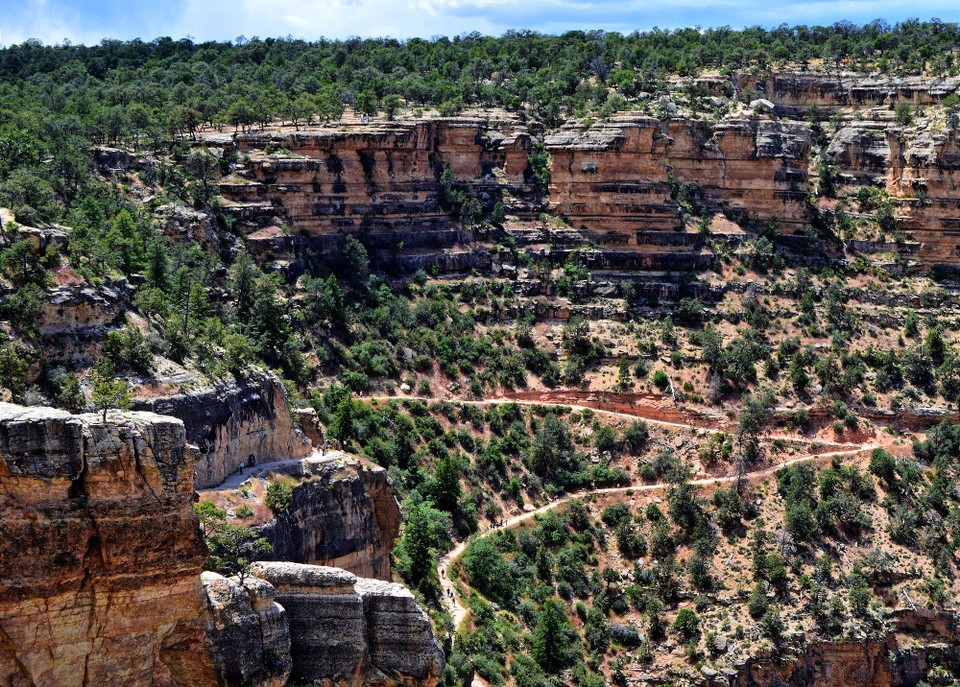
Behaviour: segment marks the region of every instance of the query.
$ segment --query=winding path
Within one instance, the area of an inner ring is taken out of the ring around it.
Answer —
[[[574,499],[594,495],[654,491],[667,488],[669,483],[662,482],[654,484],[643,484],[621,487],[603,488],[569,494],[532,511],[522,513],[508,519],[502,523],[483,532],[481,536],[487,536],[496,532],[512,528],[545,513]],[[461,599],[453,580],[448,575],[450,568],[465,551],[471,540],[467,539],[441,557],[438,567],[445,605],[453,620],[455,632],[467,616],[468,610]],[[754,480],[771,476],[781,469],[798,463],[855,454],[880,447],[880,444],[865,444],[849,449],[817,454],[806,454],[745,475],[745,479]],[[735,482],[737,476],[721,476],[691,480],[690,485],[703,486]],[[460,585],[467,586],[465,580],[460,580]]]
[[[385,401],[418,401],[426,403],[444,402],[477,406],[512,404],[531,406],[555,406],[624,418],[640,419],[658,426],[688,430],[702,430],[709,434],[725,432],[719,425],[723,420],[718,416],[716,425],[707,427],[694,423],[688,424],[652,417],[656,409],[638,405],[630,411],[603,409],[601,400],[594,405],[571,402],[524,398],[500,397],[477,400],[436,398],[410,395],[373,395],[359,398],[362,400]],[[654,484],[643,483],[620,487],[602,488],[568,494],[534,510],[516,515],[482,532],[479,536],[485,536],[515,527],[575,499],[595,495],[655,491],[667,488],[670,483],[663,482]],[[470,542],[469,538],[458,544],[439,559],[438,568],[444,603],[453,620],[454,630],[458,629],[469,612],[457,590],[457,585],[449,576],[450,567],[463,555]],[[875,443],[819,442],[826,448],[842,449],[818,453],[810,453],[746,474],[742,477],[751,481],[771,476],[778,470],[798,463],[851,455],[881,447]],[[731,475],[690,480],[690,485],[703,486],[735,482],[739,477]],[[790,435],[793,440],[800,440],[811,444],[817,441]],[[458,585],[469,590],[465,580],[460,579]],[[772,433],[768,438],[788,438]],[[704,416],[697,416],[700,421],[711,419]]]
[[[639,419],[654,425],[685,430],[702,430],[708,434],[730,433],[730,429],[718,426],[725,420],[718,416],[714,426],[706,427],[699,425],[660,419],[644,412],[654,410],[637,405],[635,412],[605,409],[597,406],[580,404],[575,402],[557,402],[529,399],[520,399],[507,396],[477,400],[463,399],[450,399],[405,395],[373,395],[357,397],[362,401],[417,401],[425,403],[448,403],[456,405],[481,406],[517,404],[515,405],[565,408],[575,411],[589,411],[593,413],[623,418]],[[764,436],[769,439],[790,438],[807,443],[818,443],[826,447],[831,447],[855,449],[865,448],[866,444],[849,442],[823,441],[772,432]],[[705,416],[699,416],[703,419],[715,419]]]
[[[306,462],[330,462],[351,457],[344,452],[339,450],[330,449],[325,452],[315,449],[312,455],[261,463],[241,469],[229,475],[218,485],[196,490],[200,495],[240,488],[250,478],[264,478],[270,474],[283,473],[288,469],[299,468]]]

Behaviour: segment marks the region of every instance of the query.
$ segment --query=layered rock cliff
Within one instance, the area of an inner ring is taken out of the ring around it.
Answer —
[[[219,684],[225,687],[281,687],[286,684],[292,667],[290,652],[291,639],[289,623],[285,609],[275,601],[275,590],[268,582],[248,577],[242,584],[212,572],[204,572],[201,578],[209,612],[207,627]]]
[[[637,230],[653,229],[670,230],[679,227],[680,205],[671,195],[674,183],[691,184],[699,195],[698,202],[709,211],[728,209],[793,224],[806,221],[807,161],[811,139],[809,129],[803,124],[768,121],[734,120],[712,125],[702,121],[669,120],[623,115],[583,129],[574,121],[544,140],[552,158],[551,202],[574,226],[617,233],[624,245],[638,244]]]
[[[359,230],[362,225],[373,234],[399,231],[413,234],[448,228],[450,222],[438,199],[438,174],[446,166],[458,180],[493,182],[495,172],[516,183],[523,183],[530,143],[529,133],[515,121],[484,118],[451,118],[402,123],[389,123],[345,130],[319,130],[281,135],[268,133],[239,135],[236,139],[237,150],[249,158],[237,178],[220,185],[221,191],[243,227],[256,228],[258,217],[278,217],[307,232],[320,234]]]
[[[0,404],[0,527],[6,545],[0,553],[0,673],[4,685],[43,687],[93,687],[101,685],[161,687],[216,685],[204,624],[205,611],[198,580],[206,554],[193,511],[193,457],[187,449],[183,422],[149,413],[114,414],[104,424],[97,415],[74,416],[60,411]]]
[[[391,553],[400,528],[400,509],[387,481],[386,470],[377,466],[356,460],[341,464],[332,461],[305,461],[303,465],[306,478],[293,489],[290,506],[262,530],[273,546],[274,556],[277,560],[326,565],[345,569],[358,576],[391,580]]]
[[[960,259],[960,137],[957,127],[960,121],[953,115],[945,128],[932,129],[926,125],[908,128],[870,121],[845,126],[834,133],[825,153],[839,171],[839,181],[853,194],[859,187],[872,186],[884,189],[896,204],[895,214],[899,227],[919,244],[918,254],[928,264],[956,264]]]
[[[501,201],[516,220],[506,230],[514,236],[531,231],[544,201],[580,235],[577,241],[596,249],[596,268],[637,273],[703,269],[712,266],[695,234],[682,224],[686,212],[698,217],[722,212],[737,220],[748,234],[773,219],[785,236],[784,246],[822,219],[808,201],[820,154],[840,171],[838,181],[850,194],[867,185],[884,188],[894,200],[899,242],[917,241],[915,255],[928,266],[960,264],[957,119],[936,114],[944,98],[960,89],[960,78],[880,78],[867,75],[802,72],[706,78],[697,83],[721,94],[721,105],[732,113],[711,121],[687,115],[658,118],[624,112],[599,121],[571,121],[543,138],[550,157],[550,187],[546,199],[537,195],[528,158],[538,134],[537,127],[496,115],[319,128],[296,132],[269,131],[238,135],[227,143],[243,155],[243,163],[220,187],[227,211],[232,213],[258,259],[299,275],[317,256],[334,254],[348,233],[362,233],[367,248],[388,254],[390,266],[402,270],[431,269],[457,273],[495,268],[488,249],[490,237],[461,225],[455,209],[441,203],[440,171],[447,166],[472,197],[488,208]],[[772,109],[748,113],[730,96],[752,88],[772,103]],[[930,117],[918,110],[913,124],[896,123],[893,108],[901,102],[935,111]],[[808,106],[835,117],[833,125],[809,122]],[[563,236],[550,235],[553,245],[564,244]]]
[[[373,580],[359,579],[351,573],[334,568],[286,563],[259,562],[253,565],[252,574],[276,588],[277,602],[285,608],[290,621],[292,667],[291,680],[294,684],[359,686],[364,685],[384,687],[434,685],[439,681],[444,665],[443,651],[433,636],[430,620],[417,605],[411,593],[401,585]]]
[[[49,290],[40,315],[39,332],[45,365],[62,365],[73,368],[93,364],[101,353],[103,342],[108,332],[123,322],[123,314],[130,306],[132,289],[125,279],[94,286],[90,285],[64,286]]]
[[[774,72],[762,84],[765,96],[786,113],[802,116],[810,105],[826,108],[884,106],[902,100],[921,105],[929,105],[940,101],[950,94],[960,91],[960,77],[939,78],[926,76],[895,77],[849,72],[834,74],[819,72]],[[756,77],[744,75],[739,78],[741,85],[757,85]]]
[[[197,488],[216,486],[252,457],[258,463],[307,456],[312,450],[312,444],[295,425],[285,391],[277,378],[264,373],[253,373],[245,379],[223,382],[213,387],[166,397],[135,400],[134,407],[180,418],[184,422],[188,442],[198,447],[199,455],[195,467]]]

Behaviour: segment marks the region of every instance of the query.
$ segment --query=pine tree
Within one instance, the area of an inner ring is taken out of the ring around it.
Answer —
[[[571,640],[572,630],[565,616],[562,604],[555,599],[546,599],[538,617],[533,639],[532,656],[546,672],[556,673],[570,666],[574,659]]]
[[[95,365],[93,376],[94,385],[92,400],[95,407],[102,412],[102,420],[106,422],[108,410],[112,408],[123,410],[130,407],[131,401],[129,387],[124,380],[116,379],[114,369],[103,359],[99,359]]]

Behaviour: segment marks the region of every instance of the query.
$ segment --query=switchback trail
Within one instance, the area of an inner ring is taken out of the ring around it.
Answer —
[[[575,499],[596,495],[601,495],[655,491],[667,488],[669,483],[662,482],[654,484],[641,484],[622,487],[602,488],[569,494],[534,510],[519,514],[483,532],[481,536],[485,536],[515,527]],[[448,575],[449,569],[465,551],[470,541],[469,539],[460,543],[440,559],[438,569],[445,604],[453,619],[455,632],[467,616],[468,611],[456,589],[454,582]],[[744,475],[745,479],[752,481],[771,476],[781,469],[798,463],[850,455],[880,447],[878,444],[868,444],[849,449],[818,454],[808,454]],[[690,485],[703,486],[735,482],[738,476],[722,476],[691,480]],[[460,579],[460,584],[469,590],[465,580]]]
[[[662,413],[662,408],[652,408],[643,406],[615,409],[602,407],[615,405],[599,402],[589,405],[574,402],[539,400],[545,394],[551,394],[555,392],[517,392],[510,395],[479,400],[432,398],[434,397],[386,395],[359,396],[357,400],[382,401],[417,401],[425,403],[438,403],[442,402],[472,406],[483,406],[517,404],[526,406],[561,407],[577,411],[585,411],[622,418],[638,419],[656,425],[675,429],[692,430],[702,430],[709,434],[728,433],[732,429],[721,425],[726,421],[719,417],[715,418],[692,411],[690,412],[704,423],[710,422],[709,427],[696,422],[691,423],[661,419],[652,415]],[[867,444],[852,442],[822,441],[794,435],[770,433],[767,438],[782,439],[786,438],[805,443],[818,443],[824,449],[856,449],[865,448]],[[610,397],[617,395],[611,393],[599,394],[594,395]],[[536,396],[537,399],[527,398],[528,395]]]
[[[720,433],[728,421],[724,418],[708,416],[698,412],[641,403],[655,398],[647,394],[620,394],[605,392],[514,392],[505,396],[479,400],[451,399],[404,395],[361,396],[359,400],[386,401],[419,401],[425,403],[445,402],[475,406],[514,404],[530,406],[557,406],[579,411],[586,410],[615,417],[641,419],[649,423],[670,428],[688,430],[702,430],[709,434]],[[575,499],[596,495],[657,491],[668,487],[669,483],[662,482],[654,484],[639,484],[621,487],[611,487],[571,493],[534,510],[516,515],[499,524],[484,531],[480,536],[485,536],[515,527]],[[856,454],[860,452],[879,448],[881,444],[865,443],[821,442],[793,435],[788,438],[810,444],[819,443],[826,452],[811,452],[747,474],[742,477],[751,481],[771,476],[778,470],[798,463]],[[451,615],[455,631],[466,617],[468,611],[448,574],[450,568],[465,552],[470,540],[459,543],[439,559],[438,568],[444,603]],[[739,478],[734,475],[694,479],[689,482],[696,487],[735,482]],[[462,578],[459,583],[468,590],[466,583]],[[666,414],[672,419],[663,419]]]

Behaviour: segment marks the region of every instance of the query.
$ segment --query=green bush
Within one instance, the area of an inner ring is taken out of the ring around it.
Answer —
[[[286,512],[290,506],[293,499],[293,490],[295,483],[292,479],[275,477],[269,481],[266,490],[265,499],[265,503],[275,515]]]
[[[665,393],[670,387],[670,381],[668,375],[662,370],[659,369],[654,372],[653,379],[653,383],[660,391]]]
[[[675,619],[672,628],[680,640],[685,643],[697,638],[700,636],[700,619],[697,613],[693,610],[684,608],[680,610]]]

